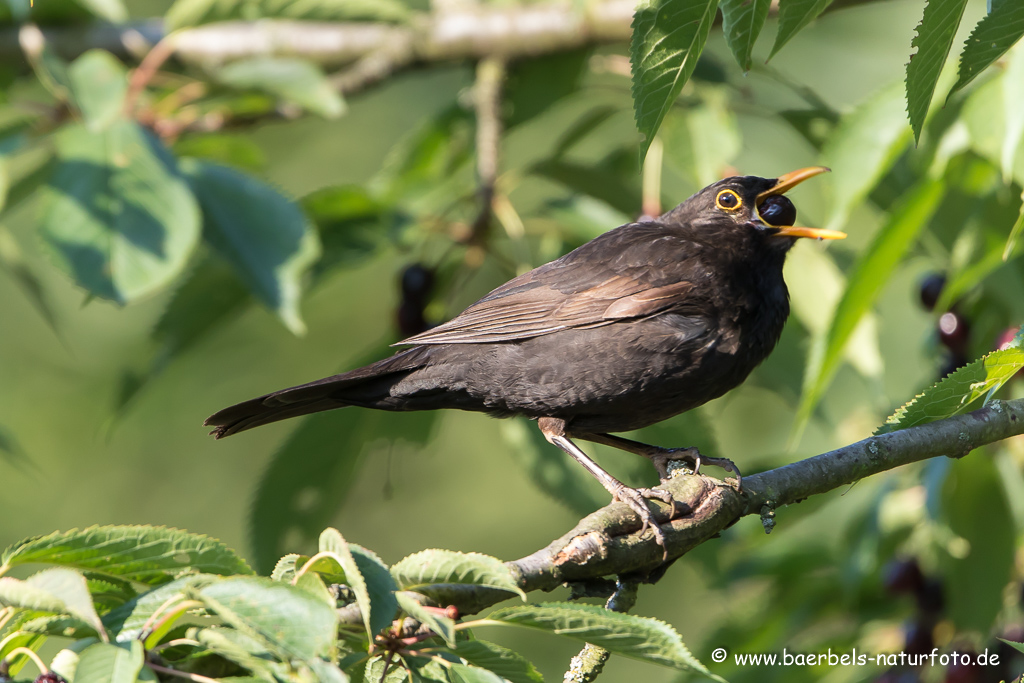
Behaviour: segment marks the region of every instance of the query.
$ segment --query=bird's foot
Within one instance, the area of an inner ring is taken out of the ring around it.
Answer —
[[[742,491],[742,477],[738,468],[732,460],[725,458],[719,458],[707,457],[703,457],[703,462],[723,469],[734,474],[736,479],[737,487],[737,491]]]
[[[670,463],[686,463],[694,474],[699,474],[700,468],[704,463],[719,467],[736,475],[737,489],[742,491],[742,477],[735,463],[729,459],[711,457],[702,455],[696,447],[689,448],[662,448],[650,457],[659,475],[663,481],[669,479],[679,467],[670,467]]]
[[[657,499],[670,506],[670,518],[675,509],[675,502],[670,492],[661,489],[643,488],[631,488],[624,485],[613,493],[613,499],[626,504],[635,512],[643,523],[638,534],[642,535],[649,527],[651,529],[656,541],[663,549],[663,559],[667,560],[667,547],[664,533],[647,504],[646,499]]]

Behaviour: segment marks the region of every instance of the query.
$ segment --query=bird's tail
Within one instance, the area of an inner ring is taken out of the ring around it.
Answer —
[[[428,347],[414,347],[372,364],[358,369],[275,392],[228,407],[207,418],[204,424],[213,427],[211,434],[218,439],[259,426],[290,418],[352,405],[357,405],[396,410],[402,410],[401,404],[389,405],[386,401],[389,387],[404,378],[411,372],[426,364],[429,351]]]

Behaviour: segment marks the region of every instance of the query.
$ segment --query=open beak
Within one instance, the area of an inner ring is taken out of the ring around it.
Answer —
[[[831,171],[828,167],[815,166],[801,169],[779,176],[774,186],[757,196],[756,201],[758,207],[764,199],[770,196],[783,194],[809,178]],[[805,227],[789,226],[781,226],[773,236],[780,236],[801,237],[823,239],[843,239],[848,236],[840,231]]]

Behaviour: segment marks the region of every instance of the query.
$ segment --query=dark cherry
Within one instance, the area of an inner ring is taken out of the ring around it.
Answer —
[[[934,646],[932,629],[926,621],[918,621],[910,626],[907,630],[905,637],[904,651],[908,654],[926,654],[931,652]]]
[[[925,276],[921,281],[919,295],[922,306],[928,311],[934,310],[935,306],[939,299],[946,283],[946,275],[939,273],[932,273]]]
[[[793,203],[787,197],[780,195],[774,195],[766,198],[758,207],[758,211],[762,219],[771,226],[791,226],[795,224],[796,218],[796,209]]]
[[[66,681],[59,675],[51,671],[39,675],[36,679],[34,683],[66,683]]]
[[[404,299],[419,302],[425,302],[431,293],[434,282],[434,274],[432,270],[418,263],[414,263],[405,268],[401,276],[401,288]]]
[[[1003,331],[998,337],[995,344],[995,350],[1003,350],[1009,347],[1010,344],[1015,338],[1020,331],[1021,327],[1011,327]]]
[[[885,567],[883,582],[887,591],[892,594],[916,594],[924,584],[925,580],[916,559],[911,558],[903,560],[894,560]]]

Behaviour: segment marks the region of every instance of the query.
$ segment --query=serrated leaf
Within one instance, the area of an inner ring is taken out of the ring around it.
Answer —
[[[801,30],[817,17],[834,0],[781,0],[779,6],[779,26],[775,41],[769,56],[769,60]]]
[[[261,680],[274,681],[279,680],[274,677],[273,655],[266,647],[262,641],[234,629],[218,627],[197,629],[194,633],[194,637],[203,647],[248,670]]]
[[[76,104],[81,112],[87,128],[92,131],[97,132],[114,123],[121,117],[128,85],[126,68],[106,50],[94,49],[86,52],[75,60],[68,68],[69,85]]]
[[[271,574],[271,579],[277,581],[292,581],[298,568],[300,568],[305,562],[309,560],[309,557],[293,553],[291,553],[282,557],[275,566]]]
[[[48,563],[92,571],[150,585],[165,583],[184,570],[224,575],[253,574],[246,562],[219,541],[206,536],[163,527],[141,526],[96,526],[81,530],[74,529],[25,540],[8,547],[0,557],[3,570],[13,566],[31,563]]]
[[[869,312],[900,261],[910,248],[937,208],[944,195],[945,187],[941,181],[931,179],[922,181],[892,213],[889,222],[881,228],[872,243],[855,266],[826,333],[815,338],[808,359],[801,398],[793,430],[793,442],[799,438],[819,400],[838,369],[845,346],[864,315]]]
[[[321,534],[319,543],[320,553],[328,553],[337,560],[344,572],[348,584],[355,595],[370,639],[392,623],[398,610],[398,603],[393,593],[397,587],[387,567],[371,552],[354,544],[349,545],[336,529],[328,528]]]
[[[415,597],[413,593],[399,591],[394,594],[399,607],[409,616],[419,621],[441,637],[449,647],[455,648],[455,641],[454,620],[438,614],[422,605]]]
[[[349,678],[336,664],[319,659],[313,659],[305,663],[314,675],[316,683],[349,683]]]
[[[526,596],[517,584],[515,578],[508,567],[498,559],[487,555],[476,553],[467,553],[438,549],[430,549],[413,554],[396,563],[391,569],[392,575],[397,583],[402,589],[429,593],[429,586],[439,584],[464,584],[477,585],[504,590],[518,594],[525,600]]]
[[[910,142],[911,131],[907,129],[903,118],[904,104],[902,83],[896,83],[873,94],[852,112],[843,117],[823,148],[823,159],[833,170],[832,177],[834,201],[826,225],[832,229],[839,229],[846,221],[852,208],[860,204],[883,176],[888,172]]]
[[[453,649],[454,653],[474,665],[489,670],[511,683],[543,683],[544,679],[532,663],[517,652],[487,641],[477,640],[465,640],[457,643]]]
[[[313,415],[303,420],[274,456],[261,479],[249,522],[255,563],[264,572],[269,572],[278,558],[291,548],[284,547],[285,538],[294,529],[299,529],[306,538],[316,539],[343,504],[366,454],[365,445],[377,439],[396,439],[416,443],[425,443],[438,416],[432,412],[395,414],[357,409],[346,409]],[[379,359],[387,347],[375,347],[362,360],[369,362]],[[299,510],[299,500],[303,501],[301,514],[282,512]],[[357,360],[352,367],[366,364]]]
[[[1024,653],[1024,643],[1015,642],[1001,638],[997,638],[1019,652]]]
[[[315,230],[298,206],[267,184],[229,168],[194,159],[185,159],[181,165],[203,210],[205,239],[230,262],[255,296],[276,313],[293,333],[300,334],[305,330],[299,311],[303,276],[320,255],[320,244]]]
[[[218,81],[233,88],[259,90],[287,101],[326,118],[337,118],[345,112],[345,104],[338,90],[333,87],[320,68],[307,60],[283,57],[256,57],[234,62],[220,69],[216,75]]]
[[[506,420],[498,424],[500,433],[518,462],[527,472],[533,482],[540,490],[578,515],[587,515],[606,504],[607,495],[599,483],[557,449],[551,447],[535,426],[523,420]]]
[[[647,5],[637,9],[633,19],[630,51],[632,68],[632,94],[637,128],[645,137],[640,149],[640,159],[644,160],[648,149],[666,115],[692,73],[703,49],[716,14],[719,0],[650,0]]]
[[[199,238],[200,216],[197,203],[177,168],[176,163],[161,143],[132,122],[119,121],[98,134],[79,124],[64,127],[55,137],[59,163],[50,181],[40,228],[55,263],[91,294],[123,304],[158,290],[181,272]]]
[[[918,51],[911,55],[907,68],[906,87],[909,118],[916,142],[919,138],[942,69],[963,15],[967,0],[927,0],[922,20],[918,26],[911,47]]]
[[[98,632],[80,619],[71,616],[59,615],[57,616],[43,616],[34,618],[22,624],[19,629],[25,632],[51,636],[69,637],[78,640],[91,638],[98,641]]]
[[[144,656],[142,643],[136,640],[129,643],[119,644],[96,643],[80,652],[75,673],[74,683],[134,683],[143,666]]]
[[[366,662],[364,676],[364,680],[370,683],[406,683],[409,679],[408,671],[404,667],[400,658],[396,656],[391,658],[389,663],[384,656],[379,655],[372,658]],[[388,667],[385,673],[385,663]]]
[[[560,603],[541,603],[539,604],[501,608],[486,616],[488,620],[555,633],[602,647],[616,654],[681,670],[696,671],[717,681],[724,680],[708,671],[687,649],[678,633],[669,625],[655,619],[613,612],[595,605]]]
[[[27,586],[44,591],[60,600],[65,605],[63,611],[81,620],[92,628],[106,640],[106,634],[96,610],[84,576],[76,571],[64,568],[52,568],[34,574],[24,581]]]
[[[256,577],[233,577],[213,583],[198,590],[198,598],[212,611],[231,626],[258,639],[272,650],[287,658],[292,657],[307,660],[322,656],[330,656],[335,644],[337,625],[337,616],[334,610],[322,601],[291,585]]]
[[[978,23],[966,41],[959,61],[958,79],[952,89],[950,94],[959,90],[976,78],[980,73],[1007,52],[1024,34],[1024,5],[1016,0],[992,0],[991,9]]]
[[[953,372],[897,410],[875,433],[882,434],[950,417],[965,411],[978,400],[990,395],[998,389],[1024,366],[1024,349],[1012,347],[995,351]]]
[[[138,638],[144,628],[157,610],[166,609],[166,603],[173,598],[178,597],[184,599],[185,595],[220,578],[216,575],[208,574],[189,574],[141,594],[112,610],[103,616],[103,621],[107,629],[118,643]]]
[[[726,42],[744,73],[752,67],[752,52],[754,44],[762,29],[767,18],[771,4],[771,0],[721,0],[721,6],[723,17],[723,31]]]
[[[213,22],[235,20],[245,20],[250,21],[263,18],[273,18],[312,21],[368,21],[399,22],[407,20],[412,12],[399,0],[176,0],[165,16],[168,31]]]

